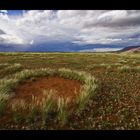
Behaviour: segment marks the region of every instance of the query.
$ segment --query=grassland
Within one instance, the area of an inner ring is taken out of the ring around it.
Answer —
[[[86,105],[83,107],[84,101],[82,95],[76,100],[81,101],[80,112],[77,112],[74,108],[69,115],[69,109],[67,109],[67,102],[60,98],[58,102],[58,119],[49,118],[50,114],[44,115],[47,112],[42,112],[44,117],[42,117],[50,121],[46,121],[40,125],[35,117],[38,112],[33,107],[33,103],[31,106],[31,110],[29,116],[24,125],[21,125],[20,121],[21,123],[25,117],[19,115],[17,110],[16,105],[13,105],[13,114],[15,122],[12,124],[3,124],[4,120],[0,118],[0,129],[73,129],[96,129],[94,130],[105,129],[105,130],[112,129],[120,130],[129,129],[140,129],[140,64],[140,54],[126,54],[104,53],[0,53],[0,75],[1,85],[9,87],[9,82],[14,84],[18,81],[12,81],[12,77],[21,73],[27,69],[32,71],[37,69],[41,69],[45,68],[53,70],[58,70],[62,68],[70,69],[74,71],[84,71],[97,79],[98,85],[96,92],[93,97],[87,98],[83,97],[86,101]],[[1,94],[0,97],[0,117],[4,115],[3,111],[7,102],[11,95]],[[51,110],[49,109],[54,108],[55,104],[48,97],[47,106],[51,106],[45,111]],[[6,88],[8,89],[4,91],[2,87],[0,93],[6,92],[4,93],[10,92],[10,88]],[[22,108],[26,108],[26,104],[22,101],[21,104]],[[66,123],[58,123],[62,120]],[[65,76],[65,73],[61,74]],[[3,81],[7,79],[7,82]],[[66,116],[70,116],[67,119]]]

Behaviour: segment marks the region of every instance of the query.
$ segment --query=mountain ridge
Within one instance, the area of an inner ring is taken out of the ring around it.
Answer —
[[[98,48],[120,48],[120,46],[116,45],[111,45],[95,44],[79,44],[68,42],[62,42],[60,43],[46,43],[42,44],[28,45],[21,45],[11,44],[13,45],[8,44],[4,45],[0,45],[0,52],[80,52],[82,49],[82,51],[86,51],[87,49],[92,50]]]

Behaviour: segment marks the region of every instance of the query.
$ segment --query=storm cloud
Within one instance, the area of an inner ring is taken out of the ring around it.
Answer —
[[[91,28],[96,26],[101,27],[106,27],[110,28],[115,27],[113,28],[119,27],[120,29],[123,25],[123,27],[140,26],[140,11],[132,10],[117,10],[115,11],[110,11],[103,13],[99,16],[97,18],[95,22],[93,21],[87,22],[82,26],[85,28]]]
[[[103,44],[136,45],[140,44],[140,10],[59,10],[55,11],[51,10],[36,10],[26,11],[24,10],[22,15],[9,15],[7,11],[0,11],[0,43],[4,42],[22,44],[29,44],[53,42],[72,42],[80,44]]]
[[[6,34],[5,33],[4,31],[0,29],[0,35],[2,34]]]

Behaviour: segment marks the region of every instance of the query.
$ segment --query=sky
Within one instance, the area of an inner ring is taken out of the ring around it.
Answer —
[[[70,42],[80,44],[107,44],[112,45],[131,46],[140,45],[140,10],[0,10],[0,44],[15,44],[26,45],[26,46],[30,45],[46,43],[51,42]]]

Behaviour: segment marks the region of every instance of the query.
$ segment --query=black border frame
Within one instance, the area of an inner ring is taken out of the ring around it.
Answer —
[[[26,10],[32,9],[31,10],[43,10],[47,9],[54,10],[59,10],[57,9],[65,10],[69,9],[70,10],[116,10],[124,9],[125,10],[136,9],[136,10],[140,9],[140,5],[139,5],[138,1],[133,0],[123,0],[125,1],[119,0],[107,0],[96,0],[98,1],[90,0],[84,0],[86,1],[80,0],[0,0],[0,9],[11,10],[17,10],[21,9]],[[101,130],[88,130],[68,131],[61,130],[57,131],[56,130],[50,131],[51,130],[44,131],[36,130],[38,131],[30,130],[32,131],[16,130],[18,131],[10,130],[1,130],[0,133],[0,139],[4,138],[16,139],[20,140],[24,139],[24,140],[28,138],[29,140],[34,139],[38,139],[42,140],[43,138],[46,139],[61,139],[61,140],[65,139],[65,140],[69,139],[73,140],[86,139],[86,140],[90,139],[90,138],[95,140],[98,139],[122,139],[126,138],[128,139],[130,138],[135,139],[139,137],[140,137],[140,132],[131,130],[131,131],[124,130],[122,131],[115,131],[111,130],[107,131]]]
[[[0,0],[0,9],[5,9],[9,10],[16,9],[22,9],[26,10],[30,9],[34,10],[38,9],[44,9],[59,10],[57,9],[65,10],[69,9],[70,10],[106,10],[119,10],[124,9],[128,10],[135,9],[140,9],[139,1],[137,0]]]
[[[47,139],[52,139],[69,140],[76,140],[87,139],[85,140],[94,139],[92,140],[101,139],[105,139],[112,140],[119,139],[119,140],[123,139],[123,140],[127,138],[128,139],[130,138],[135,139],[139,139],[140,135],[140,132],[135,130],[129,130],[131,131],[125,130],[90,130],[78,130],[74,131],[70,130],[43,130],[45,131],[39,130],[10,130],[4,131],[6,130],[2,130],[1,129],[0,134],[1,139],[5,139],[9,138],[12,139],[25,140],[27,137],[29,140],[34,139],[40,139],[38,140]]]

